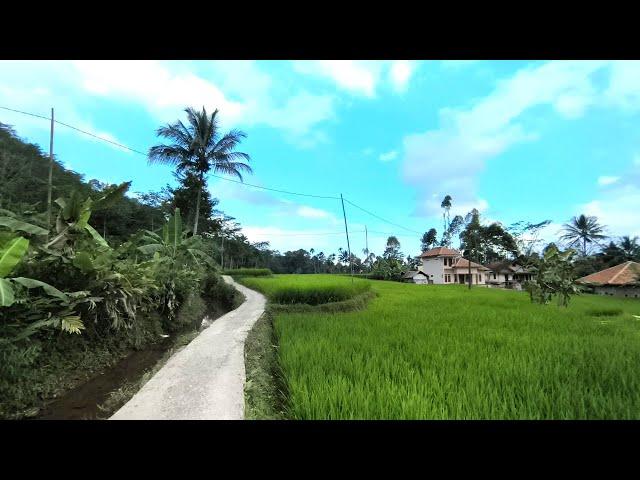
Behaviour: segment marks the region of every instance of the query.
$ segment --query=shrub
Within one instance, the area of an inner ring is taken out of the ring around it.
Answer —
[[[244,296],[231,285],[225,282],[222,277],[216,274],[208,274],[203,281],[203,291],[202,295],[210,309],[218,309],[226,311],[230,311],[238,307],[244,300]]]

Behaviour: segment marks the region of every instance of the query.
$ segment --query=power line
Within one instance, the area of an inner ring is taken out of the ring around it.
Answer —
[[[122,144],[118,143],[91,133],[76,127],[65,123],[58,120],[54,120],[54,122],[85,134],[95,138],[112,144],[131,151],[142,155],[146,157],[147,154]],[[48,120],[50,120],[50,117],[47,117],[6,107],[0,106],[0,108],[6,110]]]
[[[339,197],[317,195],[300,193],[270,188],[251,184],[241,181],[231,179],[217,175],[213,174],[209,174],[209,175],[220,179],[239,184],[256,188],[282,193],[316,198],[327,199],[340,200]]]
[[[224,177],[214,174],[208,175],[227,181],[250,187],[287,194],[314,198],[340,200],[340,198],[335,196],[329,196],[309,194],[265,187],[244,182]],[[87,135],[141,155],[147,157],[146,153],[88,132],[79,128],[54,119],[54,122],[72,129]],[[383,218],[357,205],[344,197],[344,201],[366,213],[384,222],[407,231],[420,235],[421,233],[390,221]],[[6,110],[47,120],[51,118],[36,114],[6,107],[0,106],[0,109]],[[361,232],[353,232],[356,233],[363,233]]]
[[[353,206],[374,217],[380,220],[389,224],[405,230],[409,231],[413,233],[420,234],[420,232],[415,231],[394,223],[387,220],[361,207],[357,205],[345,198],[345,201],[352,205]]]
[[[255,236],[265,235],[270,236],[314,236],[335,235],[343,235],[345,232],[329,232],[307,233],[275,233],[263,232],[261,233],[253,233],[250,235]],[[364,233],[364,230],[360,231],[352,231],[349,233]]]
[[[110,140],[91,133],[78,128],[59,121],[55,120],[55,123],[57,123],[67,127],[85,134],[95,138],[109,143],[128,150],[142,155],[147,157],[147,154],[145,153],[116,142]]]

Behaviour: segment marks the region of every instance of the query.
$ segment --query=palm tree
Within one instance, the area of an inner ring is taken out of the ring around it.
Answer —
[[[198,182],[198,189],[193,234],[197,234],[202,189],[206,187],[205,176],[212,170],[216,173],[222,173],[235,176],[243,180],[241,172],[251,173],[252,169],[246,162],[250,161],[249,155],[234,150],[246,135],[243,131],[232,130],[222,136],[217,119],[218,112],[217,108],[209,117],[204,107],[201,112],[197,112],[191,107],[185,109],[188,120],[188,126],[184,125],[181,121],[161,127],[157,130],[157,134],[174,142],[169,145],[157,145],[150,148],[148,155],[150,163],[165,164],[175,166],[178,173],[190,173],[196,175]]]
[[[565,234],[559,240],[567,241],[570,247],[582,244],[582,254],[586,257],[587,249],[587,244],[596,242],[607,237],[603,235],[604,227],[599,224],[595,216],[586,216],[582,213],[580,216],[572,218],[570,222],[564,225]]]
[[[638,243],[638,237],[631,238],[628,236],[624,236],[620,239],[619,247],[623,254],[625,260],[637,260],[640,256],[640,246]]]

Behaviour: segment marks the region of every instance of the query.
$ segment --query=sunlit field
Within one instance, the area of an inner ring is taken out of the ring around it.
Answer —
[[[356,279],[354,287],[367,283],[378,293],[365,310],[335,314],[313,313],[276,313],[274,324],[279,340],[279,357],[288,389],[287,416],[297,419],[640,419],[640,322],[631,314],[640,315],[640,301],[585,295],[573,298],[568,308],[531,304],[527,293],[496,289],[474,288],[469,292],[465,286],[416,285]],[[271,299],[277,299],[280,287],[337,291],[352,288],[349,277],[325,275],[277,275],[269,278],[244,278],[242,283],[265,292]]]

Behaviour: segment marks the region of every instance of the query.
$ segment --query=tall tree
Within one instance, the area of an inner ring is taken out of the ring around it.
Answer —
[[[422,251],[428,250],[437,243],[437,232],[435,228],[431,228],[429,231],[425,232],[421,238],[421,247]]]
[[[206,175],[212,170],[216,173],[222,173],[235,176],[242,180],[242,172],[252,173],[252,169],[246,162],[250,161],[250,155],[235,150],[246,134],[238,130],[233,130],[223,135],[220,131],[217,117],[218,113],[217,108],[209,117],[204,107],[200,113],[190,107],[185,109],[188,121],[187,127],[181,121],[161,127],[157,131],[157,135],[168,139],[174,142],[168,145],[157,145],[150,148],[148,155],[150,163],[168,164],[176,167],[177,173],[190,173],[195,175],[198,181],[193,235],[197,234],[202,190],[206,188]]]
[[[570,222],[564,225],[564,230],[565,234],[560,237],[560,240],[567,241],[569,248],[578,245],[581,247],[583,257],[587,255],[587,245],[593,243],[598,243],[598,241],[607,237],[603,233],[605,228],[599,224],[595,216],[586,216],[582,213],[580,216],[572,218]]]
[[[623,236],[618,244],[621,251],[623,255],[624,261],[636,261],[640,260],[640,246],[638,243],[638,237],[631,238],[628,236]]]
[[[390,236],[387,240],[386,247],[382,256],[387,259],[401,260],[403,256],[400,250],[400,243],[396,236]]]
[[[441,203],[441,208],[444,208],[443,215],[443,230],[445,233],[448,229],[450,224],[450,211],[452,204],[452,198],[450,195],[446,195]]]

